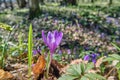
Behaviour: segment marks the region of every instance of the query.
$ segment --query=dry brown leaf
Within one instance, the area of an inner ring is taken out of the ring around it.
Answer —
[[[2,69],[0,69],[0,80],[11,80],[14,76],[10,73],[6,71],[5,71]]]
[[[70,65],[82,63],[88,64],[86,63],[88,62],[81,59],[76,59],[72,61],[71,61]]]
[[[38,59],[36,64],[33,66],[32,70],[35,76],[37,77],[41,74],[43,74],[44,68],[45,70],[46,62],[46,61],[43,55],[40,55]]]
[[[65,67],[56,61],[57,60],[52,59],[50,67],[50,73],[53,73],[51,74],[57,78],[61,77],[60,76],[60,74],[61,68]]]
[[[96,69],[92,69],[87,72],[89,73],[100,73],[100,71],[97,67]]]
[[[100,67],[101,63],[102,65],[103,59],[105,57],[102,57],[98,59],[95,64],[95,67]]]

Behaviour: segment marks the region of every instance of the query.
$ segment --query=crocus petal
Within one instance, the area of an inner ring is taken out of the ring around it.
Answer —
[[[48,32],[47,41],[49,44],[53,44],[55,41],[54,34],[50,32]]]
[[[54,52],[57,47],[55,43],[53,44],[51,44],[49,48],[52,55],[53,52],[54,54]]]
[[[55,38],[53,33],[49,32],[48,33],[47,40],[48,46],[51,51],[54,51],[56,47],[55,44]]]
[[[44,30],[42,30],[42,38],[46,46],[48,46],[47,40],[45,34],[44,35]]]
[[[90,59],[90,57],[91,56],[88,55],[84,56],[84,60],[87,61],[91,60]]]
[[[63,35],[63,33],[62,32],[54,31],[54,32],[56,43],[57,47],[59,45],[62,39]]]
[[[52,44],[51,48],[52,46],[52,51],[54,52],[57,47],[56,43]]]

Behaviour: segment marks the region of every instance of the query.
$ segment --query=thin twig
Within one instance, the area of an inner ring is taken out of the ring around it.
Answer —
[[[114,66],[108,73],[105,77],[107,78],[115,68]]]

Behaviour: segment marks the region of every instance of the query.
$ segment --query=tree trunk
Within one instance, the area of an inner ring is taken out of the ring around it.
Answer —
[[[113,2],[113,0],[109,0],[109,6],[111,6]]]
[[[77,0],[71,0],[71,4],[73,5],[77,5]]]
[[[29,0],[29,17],[30,19],[38,16],[39,13],[40,15],[40,13],[39,0]]]
[[[77,0],[64,0],[60,3],[67,5],[77,5]]]
[[[5,8],[8,8],[6,0],[3,0],[4,4],[5,4]]]
[[[45,4],[44,1],[45,0],[39,0],[39,1],[41,5]]]
[[[0,0],[0,6],[2,3],[2,1]]]
[[[24,8],[25,7],[27,2],[24,0],[17,0],[17,5],[18,3],[19,8]]]
[[[94,0],[91,0],[91,3],[94,3]]]
[[[12,0],[10,0],[10,5],[12,11],[14,9],[13,5]]]

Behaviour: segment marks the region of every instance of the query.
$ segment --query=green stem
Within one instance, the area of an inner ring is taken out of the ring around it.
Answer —
[[[48,59],[47,72],[47,79],[49,76],[49,71],[52,59],[52,54],[53,53],[49,52]]]
[[[4,68],[5,62],[5,56],[7,55],[5,55],[7,52],[6,53],[7,45],[5,41],[2,49],[2,68]]]
[[[5,48],[4,50],[5,46],[3,46],[2,53],[2,68],[4,68],[4,58]]]

